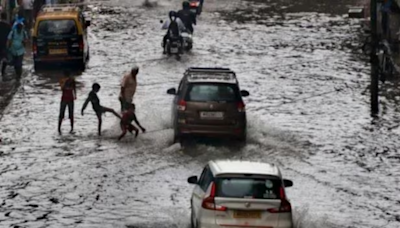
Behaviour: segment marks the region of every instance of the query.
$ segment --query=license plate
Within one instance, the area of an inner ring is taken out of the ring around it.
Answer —
[[[224,113],[222,112],[200,112],[200,117],[203,119],[222,119],[224,117]]]
[[[243,219],[261,219],[261,212],[259,211],[234,211],[234,218]]]
[[[193,13],[197,13],[197,9],[191,9],[192,14]]]
[[[178,52],[178,48],[170,48],[171,53],[177,53]]]
[[[69,53],[67,51],[67,49],[50,49],[49,52],[50,55],[54,55],[65,54]]]

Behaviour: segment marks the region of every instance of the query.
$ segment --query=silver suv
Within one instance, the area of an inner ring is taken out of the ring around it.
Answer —
[[[223,160],[225,161],[210,161],[205,167],[200,177],[194,176],[188,178],[188,182],[195,185],[191,200],[191,220],[192,228],[215,228],[230,227],[234,228],[245,227],[274,228],[293,228],[292,213],[291,205],[286,196],[285,188],[293,185],[292,181],[282,178],[281,172],[277,166],[265,163],[256,162]]]

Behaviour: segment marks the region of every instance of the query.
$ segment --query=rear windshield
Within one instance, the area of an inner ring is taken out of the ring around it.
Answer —
[[[233,84],[208,84],[191,84],[188,89],[185,99],[187,101],[205,102],[209,101],[224,102],[234,102],[239,100],[239,92],[237,86]]]
[[[77,30],[76,24],[74,20],[44,20],[39,23],[38,30],[38,35],[41,36],[50,36],[69,35],[77,35],[78,31]]]
[[[218,178],[216,181],[216,196],[220,197],[233,198],[242,198],[265,199],[280,199],[279,189],[282,184],[279,179],[270,179],[236,178]]]

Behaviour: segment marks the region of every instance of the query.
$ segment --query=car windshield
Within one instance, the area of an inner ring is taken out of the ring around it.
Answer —
[[[282,185],[281,181],[278,179],[273,179],[245,178],[218,178],[216,181],[216,197],[235,198],[240,198],[263,199],[279,199],[280,197],[279,190]]]
[[[38,35],[41,36],[45,36],[64,35],[76,35],[78,31],[77,30],[76,24],[74,20],[44,20],[39,23],[38,30]]]
[[[209,101],[224,102],[234,102],[239,100],[239,92],[237,86],[233,84],[226,84],[222,83],[218,84],[209,84],[211,83],[197,84],[198,83],[189,85],[188,91],[186,97],[186,101],[205,102]]]

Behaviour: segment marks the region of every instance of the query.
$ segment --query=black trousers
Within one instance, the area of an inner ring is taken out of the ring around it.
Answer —
[[[68,109],[69,119],[72,119],[73,121],[74,115],[74,101],[67,102],[63,101],[61,101],[60,110],[59,118],[60,120],[64,119],[66,108],[68,105]]]

